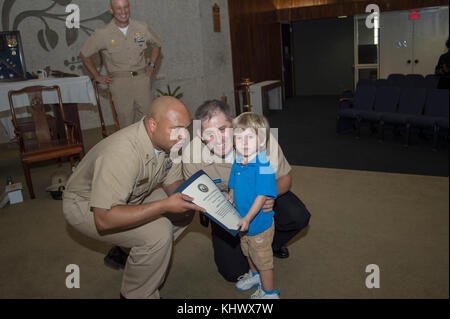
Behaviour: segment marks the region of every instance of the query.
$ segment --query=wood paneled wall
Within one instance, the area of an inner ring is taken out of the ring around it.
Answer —
[[[369,0],[308,0],[304,1],[300,0],[273,0],[277,11],[278,21],[293,21],[307,19],[313,19],[342,16],[353,16],[357,14],[364,14],[366,6],[372,3],[379,5],[381,11],[385,11],[404,10],[427,7],[448,5],[450,0]]]
[[[233,73],[235,88],[236,90],[243,78],[250,78],[251,81],[258,82],[268,80],[282,80],[282,66],[280,25],[277,19],[276,9],[272,0],[228,0],[233,67]],[[236,107],[239,104],[236,96]]]

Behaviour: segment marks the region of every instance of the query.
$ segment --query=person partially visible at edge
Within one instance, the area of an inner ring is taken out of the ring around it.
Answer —
[[[435,74],[439,76],[440,78],[438,84],[438,88],[441,89],[448,89],[450,88],[450,84],[449,77],[450,79],[449,66],[450,66],[449,55],[448,48],[449,50],[449,39],[447,39],[446,44],[445,42],[447,52],[441,55],[435,68]]]

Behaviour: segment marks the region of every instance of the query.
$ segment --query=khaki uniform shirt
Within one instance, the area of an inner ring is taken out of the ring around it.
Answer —
[[[90,202],[90,207],[109,209],[119,205],[139,205],[151,192],[162,184],[169,185],[183,178],[180,171],[172,170],[172,162],[166,153],[161,152],[157,158],[151,141],[145,128],[143,120],[142,120],[125,128],[102,140],[89,151],[79,164],[67,182],[64,196],[70,197],[70,194],[74,194]]]
[[[228,182],[233,162],[227,164],[222,158],[210,153],[206,145],[203,144],[198,137],[194,137],[194,140],[190,144],[190,149],[191,157],[189,158],[183,157],[182,165],[180,164],[174,164],[173,170],[177,172],[182,171],[185,180],[187,179],[198,171],[203,170],[212,180],[221,181],[215,185],[217,185],[221,191],[228,191]],[[268,157],[272,167],[275,171],[276,175],[276,179],[286,175],[291,171],[291,167],[284,156],[283,152],[278,144],[273,144],[278,150],[276,158],[272,155],[268,155]],[[200,143],[202,150],[202,155],[194,155],[194,147],[191,147],[196,143]],[[192,159],[203,159],[196,164]],[[271,139],[272,144],[275,139]],[[208,156],[204,156],[204,154],[208,154]]]
[[[107,68],[110,73],[120,71],[138,71],[144,69],[147,65],[145,54],[148,42],[155,47],[162,47],[161,41],[157,35],[151,31],[149,27],[144,23],[130,19],[126,36],[122,32],[113,20],[108,24],[101,28],[96,30],[85,43],[81,50],[82,54],[88,58],[99,51],[103,52],[104,60]]]

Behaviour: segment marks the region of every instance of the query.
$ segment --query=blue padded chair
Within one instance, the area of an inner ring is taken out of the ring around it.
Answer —
[[[420,74],[407,74],[406,77],[406,85],[407,87],[420,88],[424,88],[425,86],[425,78]]]
[[[449,103],[448,105],[449,97],[449,91],[446,89],[439,89],[437,95],[439,95],[438,100],[439,98],[442,113],[435,126],[434,130],[433,149],[436,150],[438,145],[438,139],[441,131],[443,130],[447,131],[447,135],[448,134],[449,126]],[[446,100],[447,102],[447,107],[444,106]]]
[[[430,74],[425,76],[425,88],[430,89],[434,89],[438,88],[439,78],[439,76],[432,74]]]
[[[356,119],[361,111],[365,111],[372,110],[375,97],[376,87],[373,85],[362,85],[356,90],[354,98],[350,99],[345,99],[345,101],[339,101],[341,102],[340,106],[345,105],[338,110],[336,131],[339,133],[339,128],[341,119],[347,118],[348,119]]]
[[[434,137],[433,148],[436,148],[439,131],[442,128],[448,128],[449,104],[449,91],[445,89],[427,89],[427,96],[425,104],[424,114],[421,116],[414,116],[410,118],[411,125],[423,128],[432,128],[434,132]]]
[[[358,80],[357,89],[360,86],[374,85],[374,80],[370,79],[367,79],[363,78]]]
[[[378,89],[380,87],[384,87],[391,86],[389,81],[386,79],[378,79],[375,81],[375,85]]]
[[[426,97],[426,89],[422,88],[404,88],[401,92],[397,112],[384,112],[381,114],[380,127],[380,136],[382,140],[384,137],[384,129],[385,123],[390,124],[397,126],[404,126],[407,132],[405,140],[406,147],[409,143],[409,134],[410,118],[416,116],[422,115],[425,103]]]
[[[406,87],[406,76],[403,74],[390,74],[387,79],[389,83],[390,86],[400,87],[401,88]]]
[[[348,89],[344,90],[341,96],[340,102],[345,102],[346,99],[349,99],[354,97],[354,93],[352,89]],[[370,79],[365,79],[363,78],[358,80],[355,91],[357,91],[360,86],[374,85],[374,80]],[[341,107],[345,107],[346,105],[345,106],[346,103],[343,104],[345,105],[341,105]]]
[[[397,87],[378,87],[376,90],[374,106],[374,110],[363,110],[358,112],[358,116],[361,120],[378,121],[381,119],[382,114],[387,113],[394,113],[396,112],[399,99],[400,95],[400,89]]]
[[[392,113],[396,112],[399,100],[400,94],[400,89],[397,87],[378,87],[376,90],[374,106],[374,110],[361,110],[358,114],[357,119],[357,123],[358,135],[360,131],[361,122],[364,121],[375,122],[380,123],[383,114],[388,113]]]

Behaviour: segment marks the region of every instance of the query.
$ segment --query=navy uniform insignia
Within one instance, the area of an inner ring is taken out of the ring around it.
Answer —
[[[134,42],[140,46],[144,46],[143,45],[145,41],[144,35],[142,33],[138,32],[136,32],[135,35]]]
[[[165,172],[169,170],[170,170],[170,169],[172,166],[172,160],[169,158],[165,159],[165,160],[163,164],[163,171]]]

